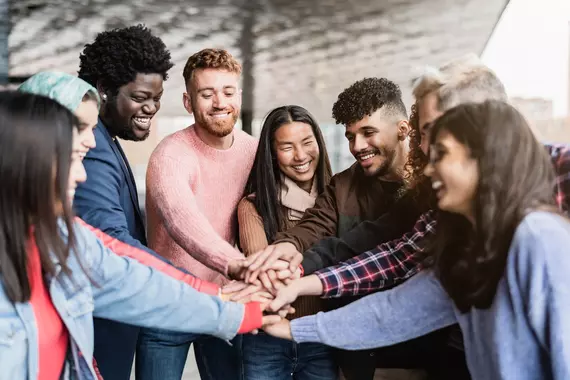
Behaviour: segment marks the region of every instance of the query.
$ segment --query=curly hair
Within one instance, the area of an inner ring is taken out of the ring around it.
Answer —
[[[193,75],[194,70],[208,68],[225,70],[239,74],[240,74],[242,69],[240,63],[227,51],[223,49],[215,49],[207,48],[209,49],[204,49],[194,54],[188,58],[183,71],[183,75],[186,84],[188,84]]]
[[[337,101],[333,104],[332,115],[337,124],[341,124],[346,126],[358,121],[373,113],[378,109],[383,108],[395,115],[407,118],[406,108],[402,100],[402,94],[398,85],[391,81],[385,78],[365,78],[356,82],[339,94]]]
[[[405,188],[408,193],[415,202],[419,209],[426,211],[435,207],[436,203],[429,178],[424,175],[424,170],[429,160],[420,148],[421,138],[419,127],[418,105],[417,102],[412,105],[409,120],[410,129],[409,138],[409,151],[407,160],[404,166],[404,174],[403,178],[405,183]]]
[[[80,56],[80,68],[78,73],[79,77],[95,87],[99,84],[104,88],[116,93],[120,87],[135,80],[138,73],[152,73],[161,74],[165,81],[168,77],[167,73],[173,66],[170,53],[163,41],[158,37],[152,35],[150,30],[140,23],[139,25],[102,32],[97,35],[93,43],[86,45]]]

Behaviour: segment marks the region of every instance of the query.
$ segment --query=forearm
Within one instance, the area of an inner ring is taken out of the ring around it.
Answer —
[[[422,252],[428,238],[435,233],[435,221],[429,212],[420,217],[411,231],[405,234],[400,238],[383,244],[372,250],[363,253],[338,265],[320,270],[315,273],[323,281],[324,289],[323,297],[336,297],[366,294],[372,291],[380,290],[403,281],[417,274],[423,267],[423,257]]]
[[[422,273],[396,288],[368,296],[340,309],[294,320],[291,324],[291,330],[294,340],[299,343],[308,342],[316,342],[343,349],[356,350],[387,346],[403,342],[456,323],[456,320],[451,301],[436,279],[429,273]]]
[[[322,295],[323,291],[323,287],[322,283],[318,277],[314,275],[310,275],[295,280],[289,285],[295,289],[299,296],[318,296]]]

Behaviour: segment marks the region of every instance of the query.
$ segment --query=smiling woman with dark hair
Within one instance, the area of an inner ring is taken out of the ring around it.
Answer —
[[[305,109],[299,106],[292,105],[275,108],[267,115],[262,128],[258,148],[253,166],[246,188],[247,197],[238,204],[238,218],[240,245],[246,257],[267,247],[275,238],[276,234],[294,226],[300,221],[306,210],[314,205],[317,195],[323,192],[331,177],[331,169],[324,139],[318,124],[312,115]],[[337,367],[333,359],[332,350],[324,345],[309,343],[300,345],[263,334],[256,336],[243,336],[243,371],[246,380],[281,379],[285,377],[294,379],[317,380],[332,380],[337,378]],[[316,313],[324,309],[318,297],[303,297],[293,305],[297,312],[293,318]]]

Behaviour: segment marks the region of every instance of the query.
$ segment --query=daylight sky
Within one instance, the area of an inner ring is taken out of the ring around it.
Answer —
[[[510,96],[539,97],[553,100],[554,112],[557,117],[567,115],[569,83],[568,75],[570,64],[569,60],[570,12],[570,0],[511,0],[491,37],[482,57],[483,61],[495,70],[504,83]]]

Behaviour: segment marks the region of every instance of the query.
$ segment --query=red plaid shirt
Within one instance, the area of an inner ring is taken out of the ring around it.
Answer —
[[[328,298],[367,294],[404,281],[419,272],[422,268],[418,253],[422,251],[428,237],[434,235],[436,223],[433,211],[429,211],[419,218],[412,230],[398,239],[382,244],[371,250],[335,266],[329,267],[315,272],[323,284],[323,297]],[[569,204],[570,196],[570,146],[562,145],[545,145],[553,163],[557,177],[555,191],[557,203],[561,211],[568,215],[570,210]]]

